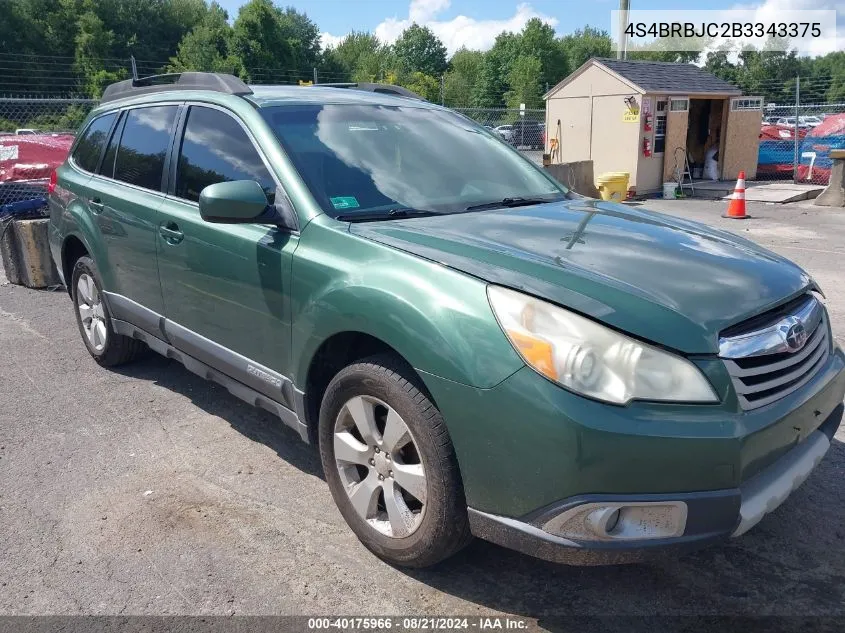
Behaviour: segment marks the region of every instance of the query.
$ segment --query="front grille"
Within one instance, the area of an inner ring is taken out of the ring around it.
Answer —
[[[793,313],[782,315],[786,319],[801,314],[807,320],[803,320],[809,337],[798,352],[782,351],[755,353],[748,346],[753,343],[755,336],[770,343],[772,339],[771,330],[776,329],[775,324],[769,327],[767,336],[762,336],[766,330],[758,330],[733,336],[733,340],[742,340],[748,348],[747,355],[739,357],[723,358],[739,400],[743,409],[754,409],[771,403],[790,394],[809,381],[824,364],[829,355],[831,346],[830,330],[825,310],[814,297],[805,297],[801,304],[795,305]],[[732,328],[734,334],[740,330]],[[727,339],[722,338],[723,345]],[[757,319],[755,325],[761,322]]]

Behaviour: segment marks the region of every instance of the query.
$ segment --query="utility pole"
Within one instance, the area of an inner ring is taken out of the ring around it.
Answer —
[[[628,18],[630,7],[630,0],[620,0],[619,5],[619,29],[617,47],[617,60],[625,60],[627,56],[627,39],[626,30],[628,23]]]
[[[794,152],[793,175],[793,182],[798,183],[799,146],[799,117],[800,95],[800,76],[796,76],[795,101],[794,143]]]
[[[318,79],[317,68],[315,67],[313,67],[313,84],[316,85],[318,84]]]
[[[446,105],[444,104],[445,96],[445,74],[441,74],[440,81],[440,97],[441,105]]]

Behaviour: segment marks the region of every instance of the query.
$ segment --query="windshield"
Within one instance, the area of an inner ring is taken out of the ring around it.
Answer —
[[[488,130],[450,111],[409,106],[351,105],[270,106],[262,111],[314,196],[325,212],[334,217],[384,213],[385,218],[401,209],[443,213],[461,212],[477,205],[515,199],[536,199],[540,202],[562,199],[567,191],[537,167],[511,149]]]

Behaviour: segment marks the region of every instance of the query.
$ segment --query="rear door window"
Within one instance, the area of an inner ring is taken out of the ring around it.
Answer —
[[[128,112],[115,161],[114,178],[133,185],[157,191],[161,190],[163,168],[178,110],[175,105],[135,108]]]
[[[188,114],[177,167],[175,195],[188,200],[198,201],[200,192],[208,185],[226,181],[243,180],[254,180],[260,184],[271,202],[275,194],[275,183],[251,140],[239,123],[231,116],[219,110],[193,105]]]
[[[93,120],[83,134],[73,153],[73,160],[76,165],[89,172],[94,172],[97,167],[102,151],[106,144],[111,126],[117,114],[109,113]]]

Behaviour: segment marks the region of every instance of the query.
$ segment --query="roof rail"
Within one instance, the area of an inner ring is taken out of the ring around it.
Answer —
[[[423,97],[403,87],[395,85],[389,84],[354,82],[348,83],[325,83],[315,84],[314,87],[329,87],[355,89],[365,91],[400,96],[425,101]]]
[[[114,83],[106,87],[101,99],[102,103],[139,95],[180,90],[208,90],[235,95],[245,95],[252,94],[252,90],[241,80],[233,75],[221,73],[190,72],[156,75],[140,78],[133,78]]]

